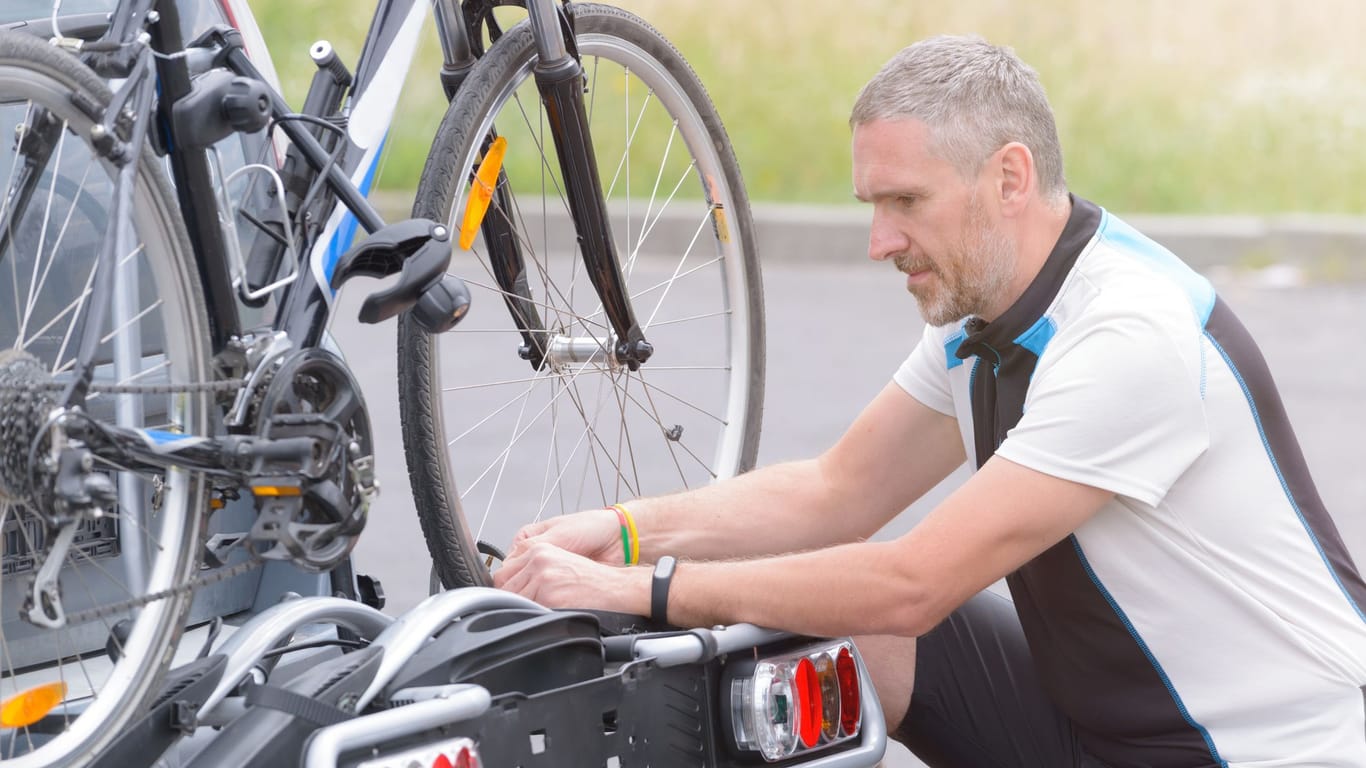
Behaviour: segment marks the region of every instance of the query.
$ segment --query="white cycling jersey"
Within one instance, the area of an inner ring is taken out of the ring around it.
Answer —
[[[930,328],[893,378],[914,398],[958,420],[969,459],[979,467],[994,454],[1043,473],[1113,491],[1117,497],[1075,532],[1006,578],[1042,682],[1095,756],[1118,765],[1366,766],[1366,587],[1315,489],[1266,365],[1252,339],[1203,277],[1128,225],[1089,202],[1074,197],[1072,216],[1042,271],[1016,304],[996,320]]]

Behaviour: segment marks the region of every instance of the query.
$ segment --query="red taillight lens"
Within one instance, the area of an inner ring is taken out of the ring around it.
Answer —
[[[822,721],[822,700],[819,679],[814,665],[810,658],[801,658],[796,665],[794,675],[794,687],[798,693],[797,699],[798,709],[797,716],[798,734],[803,746],[808,747],[816,746],[820,738]]]
[[[857,665],[848,647],[842,647],[835,658],[835,669],[838,682],[840,705],[840,725],[843,735],[852,736],[858,732],[861,716],[861,704]]]
[[[462,747],[457,755],[453,768],[480,768],[478,759],[474,752],[468,747]]]

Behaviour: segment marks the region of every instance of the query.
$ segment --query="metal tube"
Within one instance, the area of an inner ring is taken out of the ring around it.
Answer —
[[[654,658],[660,668],[695,663],[703,659],[708,647],[697,634],[708,634],[715,643],[716,652],[722,654],[750,648],[792,637],[790,633],[767,629],[748,624],[738,624],[714,630],[698,629],[692,633],[671,635],[659,637],[643,637],[637,640],[633,647],[635,659]]]
[[[498,589],[479,587],[468,587],[439,593],[428,598],[393,622],[372,644],[384,646],[384,654],[374,678],[363,694],[358,698],[356,709],[361,710],[370,703],[379,692],[385,688],[416,651],[426,644],[434,633],[460,616],[482,610],[520,608],[544,612],[548,609],[524,597]]]
[[[528,18],[536,44],[541,66],[549,66],[558,62],[568,55],[566,45],[562,36],[553,0],[527,0]]]
[[[339,757],[347,750],[407,736],[446,724],[477,717],[489,709],[491,698],[489,692],[481,686],[472,685],[446,698],[429,700],[368,715],[323,728],[311,737],[305,758],[305,768],[335,768]]]
[[[367,640],[379,636],[393,623],[393,619],[362,603],[331,597],[317,597],[293,600],[278,604],[252,618],[234,633],[216,652],[227,655],[228,661],[221,681],[199,709],[198,718],[205,719],[260,660],[264,654],[303,625],[325,621],[346,627]]]
[[[461,13],[456,0],[434,0],[434,11],[439,40],[442,47],[444,63],[449,66],[458,66],[467,62],[473,58],[473,54]]]

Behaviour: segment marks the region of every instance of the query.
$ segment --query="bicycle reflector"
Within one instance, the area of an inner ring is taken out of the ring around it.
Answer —
[[[462,249],[469,250],[484,218],[493,195],[502,166],[507,144],[506,139],[500,135],[492,143],[481,161],[471,185],[461,226],[459,244]]]
[[[861,708],[857,661],[848,642],[806,647],[798,651],[727,664],[726,674],[730,681],[730,725],[736,748],[742,751],[758,751],[766,761],[773,762],[792,755],[819,749],[850,740],[858,735],[861,722]]]
[[[64,700],[67,690],[67,685],[59,680],[28,689],[4,701],[0,708],[0,727],[9,728],[18,728],[27,727],[38,722]]]

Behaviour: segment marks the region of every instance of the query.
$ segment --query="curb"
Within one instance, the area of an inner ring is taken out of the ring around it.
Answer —
[[[1303,214],[1198,216],[1137,214],[1121,216],[1132,226],[1166,247],[1200,272],[1265,274],[1271,282],[1338,281],[1366,281],[1366,217]],[[765,263],[839,263],[865,257],[871,210],[861,206],[758,203],[751,205],[760,254]],[[685,242],[698,225],[694,218],[667,211],[655,225],[661,242]],[[411,207],[414,192],[376,191],[371,197],[386,218],[406,216]],[[548,229],[556,236],[572,237],[567,215],[562,212],[549,215]],[[619,231],[625,227],[625,204],[613,204],[614,228]],[[534,213],[527,225],[540,227],[540,220]],[[637,216],[648,203],[632,203]]]

